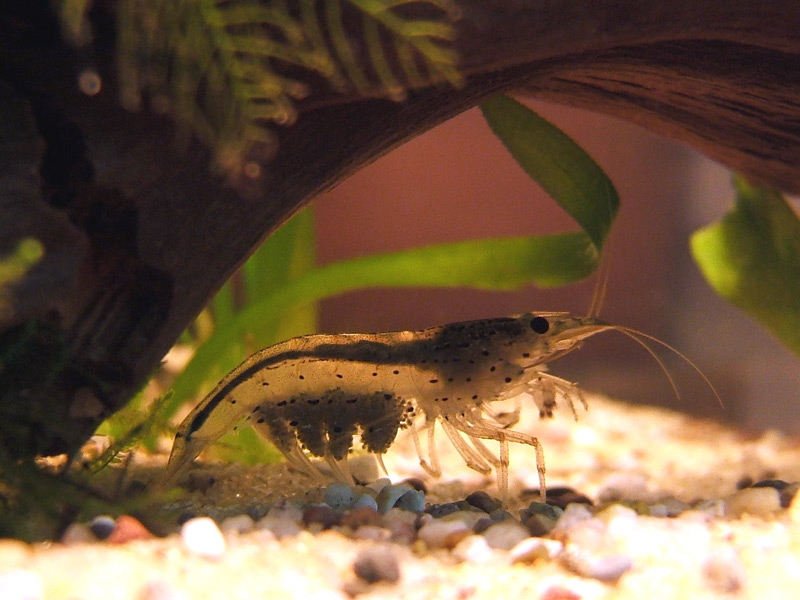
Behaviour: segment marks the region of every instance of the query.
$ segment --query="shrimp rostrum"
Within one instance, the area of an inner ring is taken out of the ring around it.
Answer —
[[[579,347],[585,338],[610,329],[645,335],[589,317],[577,317],[562,313],[526,313],[521,315],[456,323],[421,330],[365,334],[308,335],[287,340],[253,354],[221,380],[180,425],[161,485],[168,484],[202,451],[244,419],[278,448],[291,466],[317,479],[324,477],[308,455],[324,458],[336,478],[353,484],[346,460],[358,433],[365,449],[381,459],[401,429],[409,427],[423,468],[436,477],[441,473],[433,437],[437,423],[468,466],[487,475],[495,467],[499,492],[505,499],[508,482],[508,443],[530,444],[535,450],[542,498],[545,494],[545,467],[542,449],[536,437],[515,430],[492,409],[491,404],[527,393],[532,396],[542,417],[551,416],[559,398],[565,400],[574,411],[575,400],[584,401],[575,385],[546,372],[547,363]],[[427,431],[427,454],[423,450],[416,424],[424,420]],[[499,456],[487,447],[483,440],[499,441]]]

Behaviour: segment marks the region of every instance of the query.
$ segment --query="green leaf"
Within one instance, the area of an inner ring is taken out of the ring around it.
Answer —
[[[737,194],[735,208],[720,221],[697,231],[691,238],[691,250],[698,265],[711,286],[725,299],[748,313],[769,329],[796,353],[800,355],[800,220],[782,196],[775,190],[751,185],[741,178],[734,179]]]
[[[609,178],[587,153],[562,131],[522,104],[504,95],[498,95],[485,101],[481,106],[484,117],[491,128],[525,172],[541,186],[557,203],[579,223],[593,243],[599,254],[617,211],[619,204],[617,192]]]

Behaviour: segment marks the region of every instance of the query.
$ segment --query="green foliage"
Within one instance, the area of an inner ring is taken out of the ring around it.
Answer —
[[[485,118],[492,129],[523,169],[580,224],[597,251],[597,260],[619,206],[619,199],[613,184],[603,171],[584,150],[559,129],[523,105],[508,97],[500,95],[486,101],[480,106]],[[557,244],[562,243],[559,236],[553,236],[548,243]]]
[[[195,135],[214,152],[216,165],[231,178],[240,177],[252,164],[269,159],[277,150],[277,138],[271,127],[292,125],[298,115],[297,103],[323,85],[339,93],[354,91],[361,95],[404,99],[407,88],[439,82],[461,85],[455,51],[450,47],[455,35],[456,8],[452,0],[300,0],[291,4],[284,0],[121,0],[118,9],[118,68],[123,105],[133,110],[140,106],[144,92],[150,95],[152,107],[171,112],[186,131]],[[402,7],[413,4],[430,6],[434,18],[410,21],[402,16]],[[362,28],[357,40],[351,31],[357,24]]]
[[[751,315],[769,329],[785,344],[796,353],[800,355],[800,220],[779,192],[772,189],[752,185],[741,178],[734,179],[737,194],[735,207],[719,222],[697,231],[691,238],[691,248],[696,261],[707,280],[722,297]]]
[[[13,310],[13,293],[12,288],[13,284],[23,278],[26,273],[44,256],[44,248],[40,241],[34,238],[25,238],[20,240],[12,252],[0,258],[0,324],[9,319]]]

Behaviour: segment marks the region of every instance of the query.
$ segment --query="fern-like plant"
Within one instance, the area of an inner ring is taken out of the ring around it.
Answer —
[[[152,108],[171,113],[185,132],[195,135],[214,152],[214,163],[233,183],[259,177],[259,164],[271,158],[277,150],[276,126],[290,126],[298,117],[298,102],[315,93],[355,93],[361,96],[403,99],[408,89],[439,82],[461,85],[453,43],[457,10],[452,0],[273,0],[123,0],[119,7],[118,67],[123,106],[137,110],[146,94]],[[404,17],[404,9],[411,4],[428,6],[430,18],[417,20]]]

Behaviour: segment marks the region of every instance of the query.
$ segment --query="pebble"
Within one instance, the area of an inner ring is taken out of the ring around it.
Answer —
[[[510,520],[492,524],[483,534],[489,546],[496,549],[509,550],[523,540],[531,536],[526,527],[517,521]]]
[[[376,492],[376,494],[380,492],[384,487],[391,484],[391,480],[387,477],[381,477],[366,486],[368,488]]]
[[[468,535],[458,542],[455,546],[452,551],[453,556],[461,561],[478,564],[482,564],[491,560],[495,556],[495,552],[488,544],[485,537],[478,535]]]
[[[452,548],[463,539],[472,533],[471,528],[467,526],[464,522],[457,520],[443,521],[445,520],[433,520],[422,526],[417,533],[417,537],[424,542],[429,549]]]
[[[544,593],[540,596],[540,600],[581,600],[582,596],[578,593],[560,585],[554,585],[547,588]]]
[[[675,498],[666,498],[666,499],[651,505],[648,510],[649,515],[655,517],[676,517],[691,508],[690,505]]]
[[[129,515],[120,515],[115,522],[115,527],[113,531],[107,539],[108,543],[121,544],[136,540],[143,540],[150,539],[154,537],[140,521]]]
[[[424,492],[420,490],[412,489],[400,496],[394,504],[394,507],[416,513],[422,513],[425,507],[425,496]]]
[[[255,522],[251,516],[247,514],[240,514],[234,516],[228,517],[223,520],[220,526],[221,531],[225,534],[239,534],[246,533],[253,530],[255,527]]]
[[[551,533],[554,536],[560,535],[564,533],[577,523],[594,518],[591,512],[584,504],[572,503],[567,506],[557,522]]]
[[[303,529],[301,525],[303,514],[300,509],[287,501],[282,501],[271,508],[266,515],[257,521],[256,528],[268,530],[272,532],[276,538],[281,539],[285,537],[292,537],[300,533]]]
[[[744,587],[746,576],[746,568],[737,552],[731,548],[721,548],[710,555],[703,567],[703,573],[709,586],[717,592],[729,594],[736,593]]]
[[[317,504],[306,508],[302,517],[303,523],[306,525],[316,524],[323,529],[328,529],[341,523],[342,514],[335,510],[326,504]]]
[[[391,508],[382,518],[382,525],[391,532],[390,539],[397,543],[406,544],[410,544],[417,538],[417,526],[416,528],[417,515],[414,513],[395,508]]]
[[[93,534],[91,528],[84,523],[76,522],[70,524],[64,531],[60,539],[61,543],[68,546],[86,543],[92,543],[98,541],[97,537]]]
[[[374,525],[364,525],[355,530],[352,535],[353,539],[380,541],[387,541],[391,538],[392,532],[385,528]]]
[[[539,560],[550,560],[557,556],[563,548],[563,544],[557,540],[553,540],[530,537],[521,541],[509,550],[509,558],[510,564],[516,564],[520,563],[529,564]]]
[[[357,509],[368,508],[373,510],[377,512],[378,506],[376,499],[372,495],[365,493],[357,497],[355,501],[352,506],[353,509]]]
[[[138,596],[138,600],[184,600],[188,597],[172,583],[162,579],[155,579],[148,582],[142,587]]]
[[[347,484],[338,482],[334,482],[327,486],[324,497],[324,503],[333,509],[344,510],[350,508],[356,500],[353,488]]]
[[[528,528],[530,535],[540,537],[547,534],[552,530],[564,511],[560,507],[534,501],[529,504],[529,506],[519,512],[521,522]]]
[[[576,503],[592,505],[592,501],[586,496],[569,487],[556,487],[547,490],[547,496],[548,504],[563,509],[571,503]]]
[[[3,568],[8,569],[25,564],[30,558],[33,552],[32,547],[28,544],[19,540],[8,538],[4,539],[0,537],[0,564]]]
[[[725,516],[734,518],[738,518],[745,514],[764,517],[769,516],[781,510],[781,501],[779,492],[774,487],[752,487],[740,490],[732,494],[725,499]]]
[[[648,495],[648,483],[647,478],[643,474],[632,472],[615,472],[608,476],[601,485],[598,491],[598,500],[605,502],[623,499],[630,500],[639,500],[646,499]]]
[[[379,512],[383,514],[387,512],[396,505],[397,501],[405,494],[413,489],[410,485],[401,483],[396,485],[386,485],[381,488],[376,499]]]
[[[225,554],[226,544],[223,534],[212,519],[207,517],[198,517],[188,520],[181,528],[181,536],[184,547],[189,553],[212,559],[219,559]]]
[[[89,523],[89,527],[94,536],[99,540],[104,540],[108,539],[117,527],[117,523],[112,517],[105,515],[101,515],[96,517]]]
[[[500,501],[492,497],[484,491],[477,491],[469,494],[465,499],[468,504],[481,510],[486,513],[491,513],[500,509],[503,507]]]
[[[577,574],[586,577],[609,583],[617,581],[621,576],[633,567],[633,559],[628,555],[616,553],[602,554],[595,554],[585,550],[573,544],[568,544],[559,556],[563,565]]]
[[[358,577],[368,583],[373,584],[382,581],[393,583],[397,582],[400,578],[400,566],[394,551],[390,546],[384,545],[378,545],[362,550],[357,556],[353,565],[353,570]]]
[[[5,572],[0,577],[0,597],[4,600],[42,600],[44,597],[42,581],[37,573],[31,571],[20,569]]]

